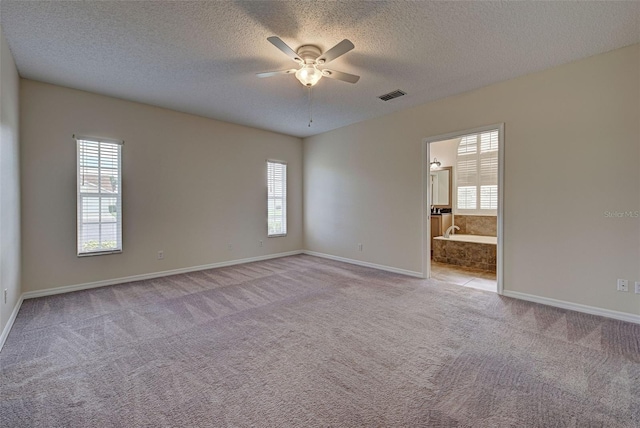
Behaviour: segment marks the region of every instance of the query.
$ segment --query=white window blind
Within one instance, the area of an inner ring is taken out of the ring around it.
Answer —
[[[497,129],[485,132],[464,136],[458,146],[456,167],[456,211],[461,213],[496,214],[498,201],[498,153],[499,134]]]
[[[286,236],[287,232],[287,164],[279,161],[267,161],[267,179],[268,193],[267,204],[268,226],[268,237]]]
[[[122,211],[121,188],[121,165],[122,141],[117,141],[75,136],[77,143],[77,255],[82,256],[116,253],[122,251]]]

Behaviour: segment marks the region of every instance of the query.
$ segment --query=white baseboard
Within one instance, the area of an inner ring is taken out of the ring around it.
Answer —
[[[633,323],[640,324],[640,315],[635,315],[628,313],[590,306],[544,297],[508,290],[504,290],[502,295],[508,297],[519,299],[551,306],[605,317]]]
[[[347,263],[361,266],[373,268],[381,270],[405,275],[414,277],[423,278],[423,274],[420,272],[411,271],[378,264],[351,259],[312,251],[304,250],[303,253],[309,255],[333,260]]]
[[[24,299],[34,298],[94,288],[156,278],[204,270],[217,268],[265,260],[295,255],[302,254],[303,250],[297,250],[288,252],[272,254],[248,258],[231,260],[222,262],[176,269],[145,274],[136,275],[86,283],[59,287],[42,290],[26,292],[22,295]]]
[[[0,336],[0,351],[1,351],[8,336],[12,328],[16,318],[21,306],[24,299],[24,295],[21,295],[16,303],[9,319],[2,332]]]

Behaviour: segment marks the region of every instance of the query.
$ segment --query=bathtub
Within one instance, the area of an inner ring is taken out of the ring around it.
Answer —
[[[497,237],[493,236],[470,235],[462,234],[456,234],[446,238],[443,236],[433,237],[433,260],[437,262],[473,268],[491,272],[496,272]]]
[[[458,234],[451,234],[449,238],[445,238],[444,236],[434,237],[435,240],[455,241],[462,242],[476,243],[485,244],[490,244],[497,245],[497,237],[493,236],[472,235]]]

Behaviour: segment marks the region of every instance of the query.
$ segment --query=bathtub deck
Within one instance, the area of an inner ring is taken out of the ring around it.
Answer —
[[[441,236],[433,238],[436,240],[449,240],[454,241],[475,243],[486,244],[497,245],[497,237],[495,236],[471,235],[463,234],[453,234],[448,238]]]
[[[469,238],[475,235],[453,235],[458,238],[453,238],[435,237],[433,243],[433,261],[443,263],[491,272],[496,272],[497,245],[493,243],[473,242],[468,242],[474,240]],[[491,238],[496,239],[495,237],[480,237],[483,238]]]

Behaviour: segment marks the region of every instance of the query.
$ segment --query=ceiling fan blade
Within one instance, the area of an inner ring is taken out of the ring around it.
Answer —
[[[350,41],[348,39],[344,39],[319,57],[315,60],[320,64],[326,64],[353,49],[355,45]]]
[[[326,77],[350,83],[357,83],[360,78],[360,76],[338,71],[324,69],[322,72],[323,76]]]
[[[292,49],[277,36],[272,36],[267,38],[267,40],[296,62],[302,62],[302,60],[294,50]]]
[[[262,78],[274,76],[280,74],[290,74],[294,73],[298,70],[296,69],[289,69],[287,70],[283,70],[266,72],[258,73],[256,75],[257,77]]]

